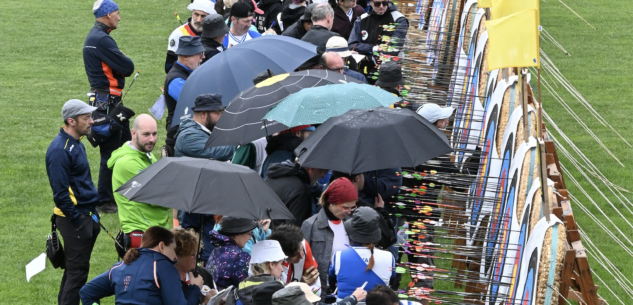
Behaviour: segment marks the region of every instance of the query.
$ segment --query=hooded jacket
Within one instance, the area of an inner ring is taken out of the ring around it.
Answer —
[[[204,158],[222,161],[226,161],[231,159],[235,151],[235,146],[224,146],[208,148],[205,148],[206,143],[211,133],[206,127],[204,127],[192,119],[185,119],[179,126],[178,130],[175,135],[176,141],[174,149],[175,149],[175,157],[180,157],[184,156],[196,158]]]
[[[302,223],[312,215],[312,196],[309,188],[310,180],[309,176],[306,170],[293,163],[288,161],[281,162],[283,163],[274,164],[269,168],[267,177],[265,181],[270,188],[277,194],[280,199],[286,206],[295,218],[294,222],[286,219],[285,223],[291,223],[300,227]],[[275,224],[281,223],[275,220]]]
[[[238,288],[234,287],[229,295],[226,300],[226,305],[243,305],[258,304],[253,302],[253,295],[254,289],[263,283],[277,280],[271,275],[269,274],[260,274],[262,275],[257,275],[246,278],[244,281],[240,282]],[[282,282],[277,281],[282,285]]]
[[[301,40],[303,37],[307,32],[305,29],[301,20],[299,20],[296,22],[288,27],[284,26],[284,30],[282,34],[284,36],[293,37],[293,38]]]
[[[261,0],[256,6],[263,11],[263,14],[255,14],[256,22],[256,26],[259,33],[263,34],[267,30],[271,28],[273,24],[273,22],[278,23],[277,16],[281,14],[284,8],[282,2],[279,0]],[[278,29],[276,29],[277,34],[279,34]]]
[[[99,21],[95,21],[95,24],[87,36],[85,42],[83,49],[83,55],[85,70],[92,90],[108,93],[115,96],[121,96],[125,83],[125,77],[129,77],[134,71],[134,65],[131,59],[129,58],[120,51],[115,41],[109,34],[112,29]]]
[[[189,285],[184,295],[179,274],[175,267],[174,262],[161,253],[153,250],[141,248],[139,251],[140,255],[135,261],[128,265],[122,262],[115,263],[112,268],[91,280],[79,292],[83,304],[99,304],[100,299],[114,295],[117,304],[162,304],[193,305],[197,304],[201,289],[195,285]]]
[[[365,13],[364,9],[359,5],[357,5],[351,9],[352,11],[352,17],[351,22],[347,15],[340,6],[336,5],[333,10],[334,10],[334,17],[332,29],[331,31],[338,33],[344,38],[348,40],[354,24],[355,20],[360,16]]]
[[[267,156],[263,164],[262,163],[261,174],[262,178],[266,178],[268,169],[273,164],[280,163],[287,160],[294,161],[294,155],[293,151],[302,143],[302,139],[290,133],[282,133],[278,135],[269,138],[265,149]]]
[[[205,54],[204,52],[205,58],[202,60],[201,64],[203,64],[214,56],[218,54],[226,49],[223,44],[218,42],[212,38],[205,37],[201,37],[201,43],[202,45],[205,49]]]
[[[239,283],[248,277],[249,264],[251,257],[248,253],[239,248],[236,242],[232,239],[215,231],[211,231],[211,239],[212,243],[216,248],[212,253],[207,264],[207,269],[211,272],[214,279],[216,279],[217,288],[221,290],[231,286],[238,287]]]
[[[284,8],[281,14],[280,18],[284,30],[288,28],[299,20],[306,10],[306,6],[292,3],[288,6]]]
[[[136,230],[146,231],[150,226],[156,226],[167,227],[169,219],[170,209],[168,208],[127,200],[129,199],[115,191],[114,196],[119,209],[118,213],[122,231],[126,234]],[[156,161],[154,155],[150,153],[144,153],[131,146],[131,142],[126,142],[118,149],[114,151],[107,163],[108,168],[112,169],[112,185],[114,191],[127,182],[140,172]]]
[[[398,38],[399,43],[393,44],[394,47],[401,49],[406,37],[409,25],[405,16],[399,12],[394,4],[390,2],[386,11],[383,15],[379,15],[374,11],[364,14],[355,20],[353,28],[348,40],[349,47],[361,54],[370,55],[373,53],[373,47],[380,44],[378,38],[382,35],[387,35],[393,38]],[[397,23],[394,30],[389,32],[384,32],[381,25]],[[383,52],[383,53],[397,56],[398,52]]]

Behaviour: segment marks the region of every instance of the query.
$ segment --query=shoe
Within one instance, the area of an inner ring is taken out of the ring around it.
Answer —
[[[100,213],[110,214],[119,212],[118,211],[118,208],[116,204],[116,203],[111,201],[111,202],[104,203],[103,205],[97,207],[97,211]]]

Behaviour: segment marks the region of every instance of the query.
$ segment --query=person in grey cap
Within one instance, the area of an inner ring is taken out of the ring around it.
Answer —
[[[395,261],[391,252],[373,248],[381,239],[381,232],[379,226],[377,226],[380,216],[374,209],[367,207],[359,207],[354,212],[351,218],[345,221],[344,226],[350,240],[351,247],[343,251],[339,251],[333,256],[328,275],[330,287],[337,283],[338,287],[337,299],[340,300],[348,296],[353,294],[357,287],[362,287],[366,281],[365,289],[369,290],[378,285],[388,285],[391,279],[396,277],[395,266]]]
[[[393,61],[384,62],[381,66],[380,65],[378,78],[375,85],[380,87],[385,90],[398,96],[401,96],[400,91],[404,86],[406,84],[402,75],[402,71],[401,67],[397,62]]]
[[[64,240],[65,268],[58,296],[58,304],[79,304],[79,291],[87,280],[90,264],[90,259],[92,250],[100,231],[100,225],[89,216],[92,214],[99,218],[96,208],[99,198],[97,190],[92,180],[90,167],[84,146],[81,142],[82,137],[90,134],[93,121],[91,113],[97,109],[80,100],[72,99],[65,103],[62,109],[62,117],[64,125],[49,146],[45,156],[47,173],[53,194],[53,200],[55,204],[54,213],[51,220],[58,229]]]
[[[312,19],[312,10],[316,7],[317,3],[311,3],[305,10],[302,16],[298,20],[298,21],[289,26],[290,25],[284,25],[285,29],[282,33],[283,36],[287,36],[295,38],[300,40],[313,26]]]
[[[203,29],[201,36],[201,42],[205,50],[203,63],[226,49],[222,43],[224,39],[229,31],[229,29],[224,20],[223,16],[218,14],[212,14],[204,18],[202,25]]]
[[[164,85],[164,95],[165,101],[168,111],[168,115],[166,119],[166,127],[167,133],[166,140],[161,152],[163,156],[174,156],[174,150],[175,140],[174,136],[178,129],[178,126],[171,127],[174,114],[180,93],[185,82],[191,73],[198,68],[204,56],[204,48],[201,43],[200,37],[196,36],[183,36],[179,38],[179,46],[176,52],[178,59],[167,75]]]

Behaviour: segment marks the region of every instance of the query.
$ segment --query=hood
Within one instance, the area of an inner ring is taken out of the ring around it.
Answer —
[[[397,11],[398,10],[396,6],[396,5],[391,2],[389,2],[388,7],[385,13],[385,14],[389,13],[393,11]],[[372,15],[376,15],[375,11],[372,10],[368,13]]]
[[[231,246],[232,245],[236,247],[238,247],[237,246],[236,242],[232,239],[226,236],[221,234],[214,230],[212,231],[211,232],[211,242],[216,248],[219,247]]]
[[[177,131],[175,135],[174,134],[174,138],[178,138],[176,137],[185,130],[190,128],[194,128],[199,130],[203,130],[200,124],[197,123],[197,122],[190,118],[187,118],[181,122]]]
[[[290,161],[286,160],[286,161],[280,163],[272,164],[268,169],[267,176],[274,179],[282,177],[289,177],[296,176],[307,184],[310,182],[309,177],[305,169],[299,167]]]
[[[282,133],[278,135],[269,138],[265,149],[268,155],[269,155],[276,151],[283,150],[292,152],[301,144],[302,140],[298,137],[290,133]]]
[[[268,8],[272,7],[273,5],[278,4],[282,5],[282,2],[279,0],[261,0],[257,5],[257,7],[265,12],[266,12]]]
[[[281,15],[281,19],[287,19],[298,20],[304,13],[306,8],[305,6],[301,6],[295,7],[291,4],[291,6],[285,7]]]
[[[112,169],[115,165],[123,156],[130,156],[133,158],[140,160],[144,163],[148,161],[148,155],[130,146],[130,141],[124,143],[121,147],[114,151],[111,156],[107,163],[108,168]],[[152,162],[150,159],[150,163]]]

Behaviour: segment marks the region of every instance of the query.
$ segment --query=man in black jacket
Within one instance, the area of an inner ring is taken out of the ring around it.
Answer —
[[[96,107],[96,115],[106,115],[112,107],[119,105],[121,101],[121,96],[125,83],[125,77],[129,77],[134,71],[134,65],[131,59],[121,52],[113,38],[109,35],[110,31],[117,29],[120,18],[117,4],[110,0],[98,0],[92,9],[96,19],[95,24],[87,36],[83,49],[83,56],[85,69],[91,88],[90,105]],[[131,139],[131,135],[128,120],[120,123],[121,130],[109,131],[109,136],[104,136],[104,140],[99,143],[93,143],[94,147],[99,144],[101,157],[98,185],[100,212],[116,212],[116,204],[113,199],[112,188],[112,171],[106,166],[112,152],[120,147],[122,143]]]
[[[256,27],[259,33],[263,34],[268,30],[272,28],[274,24],[278,24],[278,15],[281,14],[284,8],[282,2],[279,0],[260,0],[257,7],[264,12],[262,14],[255,12],[256,23]],[[277,34],[279,34],[279,30],[275,25],[274,29]]]
[[[273,27],[278,33],[278,34],[298,21],[305,12],[307,5],[307,0],[296,0],[292,1],[287,5],[283,4],[285,6],[279,18],[280,21],[279,24]]]
[[[230,30],[224,21],[223,16],[218,14],[212,14],[204,18],[203,23],[203,30],[201,36],[201,41],[202,45],[205,49],[204,57],[202,63],[206,62],[207,60],[225,50],[223,43],[224,38]]]
[[[289,161],[285,161],[273,165],[268,169],[266,183],[271,187],[293,215],[296,220],[274,221],[275,224],[284,223],[290,223],[299,226],[307,219],[312,216],[313,207],[316,203],[316,199],[312,195],[312,191],[311,186],[315,185],[319,179],[325,176],[328,170],[302,167],[300,165]]]
[[[317,4],[313,3],[308,6],[305,10],[303,14],[298,21],[293,24],[289,26],[284,24],[284,30],[282,34],[283,36],[287,36],[292,37],[298,39],[302,39],[305,34],[312,28],[313,24],[311,19],[312,15],[312,11]]]
[[[341,36],[338,34],[330,31],[333,25],[334,12],[331,6],[326,3],[318,3],[312,11],[312,19],[313,25],[311,29],[305,34],[301,40],[307,42],[311,43],[317,46],[317,51],[318,55],[312,58],[301,66],[302,69],[312,69],[319,65],[320,56],[325,52],[327,41],[333,36]]]

